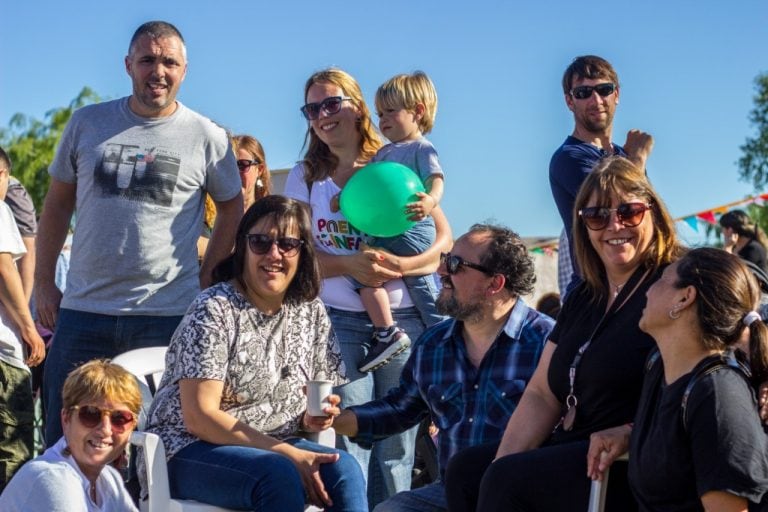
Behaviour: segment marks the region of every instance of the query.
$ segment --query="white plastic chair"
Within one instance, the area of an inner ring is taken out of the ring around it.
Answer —
[[[159,346],[132,350],[121,354],[112,359],[113,363],[120,365],[137,378],[142,395],[142,405],[138,425],[138,429],[143,429],[146,417],[165,368],[165,355],[168,347]]]
[[[166,459],[164,446],[158,435],[146,432],[134,431],[131,436],[130,443],[143,448],[146,465],[146,480],[149,491],[148,499],[140,503],[141,512],[228,512],[232,510],[190,500],[179,500],[170,498]]]
[[[604,472],[603,481],[593,480],[591,484],[591,489],[588,507],[588,512],[604,512],[610,467]],[[616,459],[616,461],[628,461],[628,454],[624,454]]]
[[[140,502],[141,512],[234,512],[231,510],[191,500],[172,499],[170,495],[165,450],[161,439],[155,434],[135,430],[130,437],[131,444],[144,448],[148,498]],[[112,362],[121,366],[135,376],[139,382],[143,399],[143,408],[149,408],[165,367],[165,354],[168,347],[152,347],[128,351],[113,358]],[[331,447],[335,447],[335,430],[329,429],[318,434],[307,436],[314,442]],[[322,512],[319,508],[308,506],[304,512]]]

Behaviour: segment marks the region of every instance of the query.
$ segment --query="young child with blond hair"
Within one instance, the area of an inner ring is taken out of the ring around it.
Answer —
[[[437,95],[433,83],[425,73],[418,71],[409,75],[403,74],[393,77],[378,88],[375,101],[380,131],[391,142],[379,150],[371,162],[390,161],[405,165],[418,174],[424,184],[426,192],[417,192],[418,200],[406,205],[406,213],[417,223],[402,235],[386,238],[377,237],[370,240],[371,246],[385,249],[397,255],[408,256],[422,253],[431,246],[435,239],[435,225],[430,213],[439,203],[443,194],[444,177],[435,147],[423,136],[432,130],[437,108]],[[407,349],[411,343],[407,334],[394,324],[387,292],[382,288],[365,287],[359,284],[359,292],[364,306],[374,326],[373,345],[359,367],[361,372],[369,372],[389,362],[394,356]],[[411,298],[427,327],[442,319],[435,309],[436,283],[433,275],[403,277]]]

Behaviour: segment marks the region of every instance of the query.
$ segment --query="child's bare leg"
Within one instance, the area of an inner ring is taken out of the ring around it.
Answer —
[[[393,325],[394,321],[392,316],[388,294],[384,288],[380,287],[364,287],[359,290],[361,300],[375,328],[381,329],[385,329]]]

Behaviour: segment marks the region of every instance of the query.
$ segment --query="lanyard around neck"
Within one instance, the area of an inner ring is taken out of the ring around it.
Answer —
[[[643,273],[636,272],[614,300],[610,308],[605,312],[585,343],[580,346],[569,368],[569,392],[566,398],[566,406],[568,411],[578,403],[574,389],[577,371],[584,354],[607,323],[608,320],[625,305],[649,274],[651,270],[650,268]]]

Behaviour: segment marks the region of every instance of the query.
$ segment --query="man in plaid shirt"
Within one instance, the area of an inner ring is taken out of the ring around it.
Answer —
[[[427,329],[413,346],[411,356],[403,370],[399,386],[390,391],[387,397],[343,410],[334,423],[337,433],[350,436],[355,443],[368,447],[375,441],[408,429],[429,415],[438,428],[439,469],[442,476],[449,458],[457,452],[468,447],[500,439],[508,421],[535,369],[547,337],[554,324],[552,319],[527,306],[520,296],[531,293],[535,279],[533,263],[524,244],[515,232],[500,226],[477,224],[455,242],[452,253],[442,254],[439,272],[443,286],[437,301],[438,311],[452,317]],[[439,481],[425,487],[400,493],[376,507],[375,511],[439,511],[447,509],[443,483]]]

